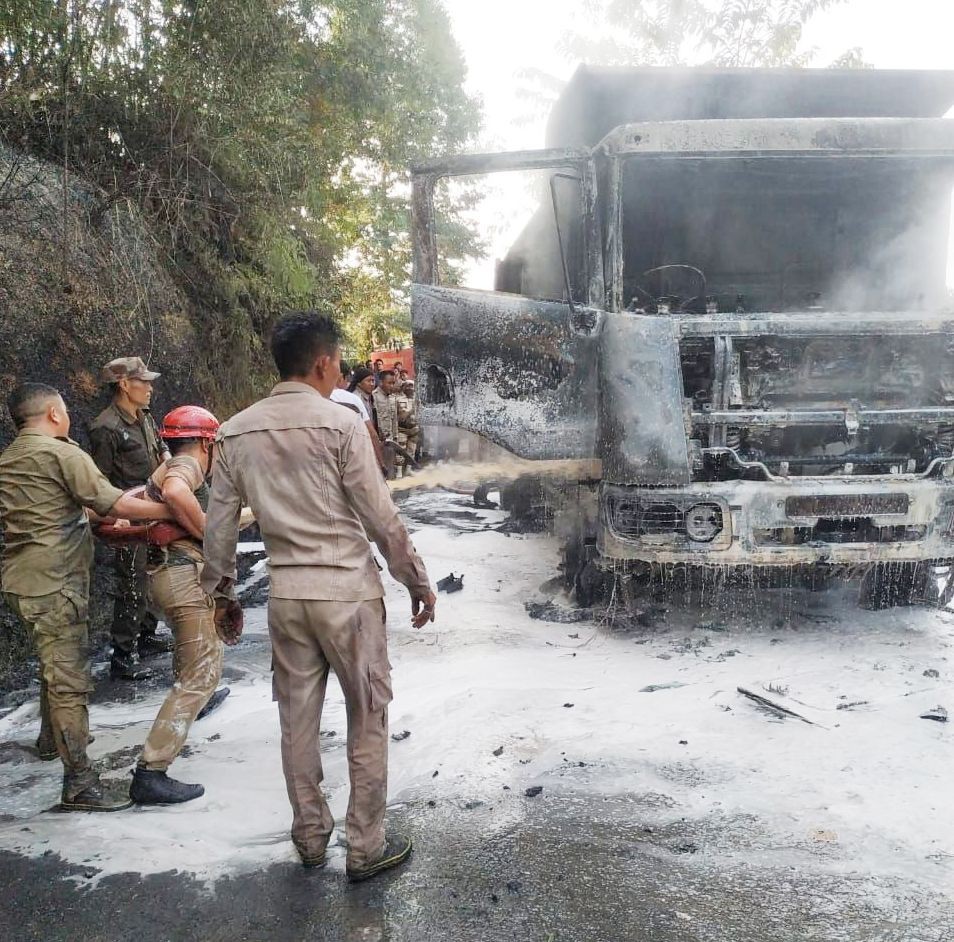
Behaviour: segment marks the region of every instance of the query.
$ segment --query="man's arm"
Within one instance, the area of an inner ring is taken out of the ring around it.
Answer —
[[[365,421],[365,423],[373,449],[378,466],[382,469],[385,467],[385,462],[380,438],[372,420]]]
[[[154,521],[171,519],[172,515],[169,508],[162,504],[130,496],[123,492],[120,497],[109,510],[107,516],[129,520],[139,520]]]
[[[424,566],[415,550],[405,527],[391,498],[390,491],[381,476],[370,440],[356,423],[346,434],[342,447],[340,471],[345,492],[371,540],[376,544],[387,562],[390,574],[405,586],[411,595],[415,626],[420,627],[426,620],[433,620],[435,598]]]
[[[208,510],[206,517],[203,550],[205,562],[201,579],[202,589],[209,595],[213,595],[222,581],[234,582],[236,577],[236,550],[242,506],[242,499],[235,482],[228,460],[226,443],[220,441],[216,453],[216,459]]]
[[[60,466],[64,484],[71,495],[81,506],[92,509],[99,517],[110,516],[140,520],[164,520],[170,517],[169,510],[164,505],[129,496],[111,484],[89,456],[76,445],[60,457]]]
[[[183,479],[169,475],[164,481],[162,487],[162,494],[164,502],[168,505],[173,519],[198,540],[203,540],[206,526],[206,516],[193,491]]]

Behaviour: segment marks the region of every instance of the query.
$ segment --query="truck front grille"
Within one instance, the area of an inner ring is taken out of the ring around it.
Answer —
[[[785,511],[788,517],[854,518],[890,514],[907,514],[909,507],[909,496],[903,493],[866,495],[862,494],[840,495],[836,494],[794,496],[786,498]]]
[[[837,544],[913,542],[925,539],[927,532],[927,526],[908,526],[904,525],[880,527],[874,526],[870,519],[820,519],[815,526],[758,529],[754,531],[754,540],[760,546],[796,546],[808,544]]]

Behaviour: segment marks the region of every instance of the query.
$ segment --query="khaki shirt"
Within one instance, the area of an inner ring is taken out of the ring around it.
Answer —
[[[396,398],[393,394],[387,395],[380,389],[375,389],[373,393],[374,402],[377,412],[379,434],[383,440],[396,440],[398,433],[398,419]]]
[[[241,507],[248,504],[258,522],[269,558],[270,592],[274,598],[355,601],[382,598],[383,590],[368,540],[374,540],[386,560],[391,574],[417,596],[429,590],[428,575],[411,542],[381,474],[366,426],[356,414],[325,398],[307,384],[282,381],[266,397],[226,422],[220,429],[204,543],[205,563],[201,586],[210,595],[222,577],[235,578],[235,555]]]
[[[166,456],[165,451],[150,413],[146,410],[140,410],[136,417],[132,417],[113,403],[99,414],[90,425],[89,431],[92,457],[98,467],[113,485],[125,490],[144,484]]]
[[[122,491],[110,484],[86,453],[73,441],[55,438],[31,429],[24,429],[0,456],[0,521],[3,527],[4,543],[0,573],[3,590],[21,596],[40,596],[54,593],[71,586],[84,593],[88,590],[89,569],[93,556],[93,541],[84,507],[92,508],[98,515],[106,515],[122,495]]]

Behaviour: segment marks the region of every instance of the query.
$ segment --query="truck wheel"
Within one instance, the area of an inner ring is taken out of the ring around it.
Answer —
[[[566,548],[564,555],[564,575],[567,588],[571,590],[576,602],[580,607],[589,608],[608,602],[613,576],[598,565],[598,551],[595,543],[575,542]]]
[[[863,608],[870,610],[881,610],[886,608],[919,604],[936,604],[938,594],[932,565],[926,563],[882,563],[871,566],[862,580],[860,603]]]

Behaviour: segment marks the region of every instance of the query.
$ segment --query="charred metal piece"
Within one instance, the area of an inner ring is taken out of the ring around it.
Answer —
[[[461,591],[463,587],[463,574],[456,577],[452,572],[449,575],[439,580],[436,585],[439,591],[450,593]]]

